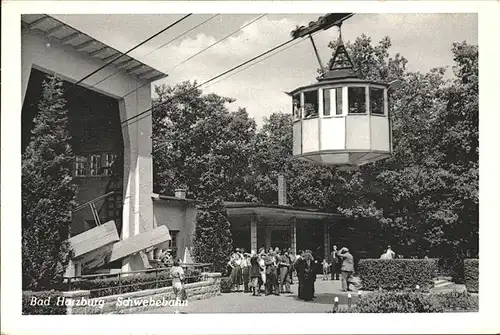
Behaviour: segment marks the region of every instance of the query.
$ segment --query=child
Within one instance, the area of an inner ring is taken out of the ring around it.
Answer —
[[[328,272],[330,265],[326,260],[327,259],[324,259],[322,264],[323,266],[323,280],[328,280]]]

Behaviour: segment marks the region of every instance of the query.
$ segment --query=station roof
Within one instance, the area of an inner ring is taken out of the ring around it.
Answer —
[[[47,14],[25,14],[21,16],[22,26],[27,29],[38,31],[43,34],[46,38],[56,39],[59,43],[71,46],[78,52],[86,53],[89,57],[93,57],[106,63],[116,58],[114,62],[109,64],[123,71],[129,76],[133,76],[141,80],[146,80],[150,82],[166,77],[168,75],[128,55],[124,55],[122,52],[106,44]]]
[[[323,212],[313,209],[292,207],[285,205],[276,205],[262,204],[248,203],[226,202],[226,207],[229,217],[237,217],[254,216],[258,218],[277,219],[294,219],[315,220],[344,219],[345,217],[340,214]]]
[[[346,219],[342,214],[322,212],[311,208],[306,208],[294,207],[287,205],[266,204],[243,202],[225,202],[226,209],[229,217],[253,217],[269,219],[289,219],[320,220],[334,220]],[[169,196],[154,194],[152,198],[157,201],[176,201],[186,203],[190,203],[194,206],[199,201],[192,199],[186,199]]]

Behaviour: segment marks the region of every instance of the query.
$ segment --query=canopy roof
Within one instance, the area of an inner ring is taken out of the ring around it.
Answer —
[[[226,202],[226,207],[229,218],[234,217],[253,217],[269,219],[292,219],[315,220],[328,220],[335,219],[337,220],[345,218],[342,215],[333,213],[322,212],[312,209],[299,208],[281,205],[272,205],[248,203]]]
[[[56,39],[59,43],[71,46],[77,51],[88,54],[88,56],[98,59],[106,63],[114,59],[117,59],[110,64],[123,71],[128,75],[133,76],[141,80],[146,80],[150,82],[166,77],[168,75],[161,71],[147,65],[127,55],[123,55],[123,52],[119,51],[76,29],[51,16],[44,14],[26,14],[21,16],[22,24],[24,28],[40,32],[47,38]]]

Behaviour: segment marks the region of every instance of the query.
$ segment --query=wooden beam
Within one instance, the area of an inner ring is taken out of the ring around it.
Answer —
[[[168,241],[172,239],[166,226],[161,226],[154,229],[131,237],[121,241],[114,244],[111,256],[108,262],[112,262],[147,249],[151,247]]]
[[[81,266],[81,268],[85,270],[89,270],[97,268],[102,266],[108,263],[111,256],[112,251],[113,247],[113,244],[109,244],[85,254],[82,256],[73,260],[74,263]]]
[[[110,47],[107,46],[105,46],[99,49],[89,53],[90,56],[93,57],[94,57],[99,54],[105,51]]]
[[[129,59],[119,63],[116,63],[115,66],[119,68],[125,68],[132,62],[136,60],[132,58],[129,58]]]
[[[45,16],[32,22],[28,24],[28,28],[30,29],[34,29],[41,24],[48,20],[50,18],[47,16]]]
[[[44,35],[46,38],[51,36],[60,31],[67,26],[64,25],[62,24],[60,25],[59,25],[46,31]]]
[[[106,62],[110,61],[110,60],[115,58],[118,59],[119,52],[113,51],[114,52],[110,55],[102,59],[102,61]]]
[[[74,258],[77,258],[85,254],[100,248],[109,244],[115,243],[120,240],[114,221],[109,221],[104,224],[86,231],[73,237],[68,240],[71,246],[74,251]]]
[[[154,73],[157,70],[153,69],[152,69],[145,71],[137,74],[138,78],[141,79],[147,79],[147,75]]]
[[[62,44],[66,44],[81,35],[81,33],[80,32],[76,32],[74,33],[69,35],[65,37],[60,39],[60,43]]]
[[[96,42],[96,41],[92,39],[88,41],[80,44],[76,46],[75,45],[75,50],[80,51],[90,46]]]
[[[127,74],[130,74],[138,70],[144,66],[145,66],[144,64],[140,64],[138,65],[133,67],[127,70],[126,71]]]

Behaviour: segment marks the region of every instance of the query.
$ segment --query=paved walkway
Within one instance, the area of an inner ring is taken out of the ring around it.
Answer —
[[[249,293],[226,293],[216,297],[204,300],[190,301],[188,306],[180,307],[180,312],[189,314],[194,313],[324,313],[332,309],[335,296],[339,296],[339,304],[347,305],[347,297],[346,293],[340,292],[340,281],[323,281],[319,275],[315,285],[315,292],[316,299],[310,302],[302,301],[297,298],[298,285],[295,284],[291,286],[292,294],[282,294],[278,296],[271,295],[267,296],[254,297]],[[166,307],[147,313],[173,313],[173,307]],[[353,291],[353,304],[356,303],[357,294]]]

